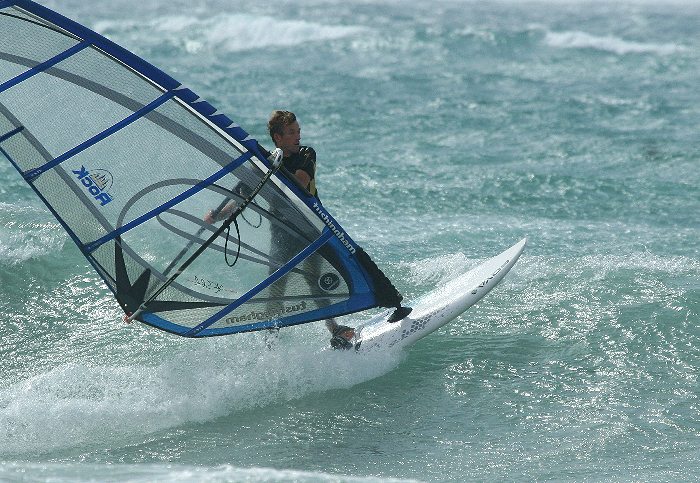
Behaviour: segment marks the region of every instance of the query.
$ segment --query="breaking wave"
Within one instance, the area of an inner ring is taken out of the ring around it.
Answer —
[[[547,32],[544,40],[547,45],[557,48],[574,49],[590,49],[622,55],[633,54],[646,54],[669,55],[688,50],[687,48],[681,45],[670,43],[651,43],[630,41],[614,36],[598,36],[580,31],[567,31],[563,32]]]
[[[155,42],[164,43],[190,53],[195,53],[212,49],[234,52],[272,47],[288,47],[310,42],[326,41],[359,34],[367,29],[357,26],[327,25],[299,20],[281,20],[271,17],[241,13],[239,14],[223,14],[207,18],[200,18],[181,15],[130,21],[101,21],[92,26],[95,30],[119,41],[127,40],[134,45],[151,45]]]

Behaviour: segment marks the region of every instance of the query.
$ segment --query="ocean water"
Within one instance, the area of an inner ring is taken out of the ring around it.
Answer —
[[[304,142],[318,150],[318,190],[327,208],[366,249],[410,301],[527,236],[529,247],[508,277],[476,307],[403,353],[363,357],[327,350],[328,336],[322,323],[284,329],[270,351],[260,333],[191,341],[135,324],[126,326],[110,293],[46,209],[4,159],[0,169],[0,481],[214,481],[697,481],[700,467],[700,3],[691,1],[581,1],[341,0],[164,2],[55,0],[42,3],[108,36],[176,77],[266,144],[265,121],[273,108],[293,109],[300,117]],[[360,324],[367,315],[349,315],[346,324]]]

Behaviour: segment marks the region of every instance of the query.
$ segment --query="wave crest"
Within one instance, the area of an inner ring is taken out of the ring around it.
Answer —
[[[670,55],[688,50],[683,45],[664,43],[665,44],[630,41],[613,36],[598,36],[580,31],[566,31],[564,32],[547,32],[544,39],[546,44],[552,47],[559,48],[584,49],[592,49],[601,51],[614,53],[618,55],[635,54],[647,54]]]
[[[208,18],[196,18],[180,15],[147,20],[121,21],[103,21],[93,25],[94,29],[110,37],[118,37],[121,42],[126,37],[131,44],[152,45],[154,41],[173,45],[190,53],[211,49],[220,49],[231,52],[249,50],[274,46],[293,46],[309,42],[325,41],[355,35],[367,30],[363,27],[355,26],[327,25],[299,20],[280,20],[273,17],[244,14],[224,14]],[[153,35],[154,30],[162,35]]]

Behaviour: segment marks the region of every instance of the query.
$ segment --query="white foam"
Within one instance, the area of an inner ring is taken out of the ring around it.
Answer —
[[[101,464],[79,463],[38,463],[11,462],[0,465],[0,481],[26,481],[27,475],[38,475],[45,474],[52,475],[51,481],[91,482],[102,480],[109,474],[112,481],[128,481],[132,483],[175,482],[211,482],[232,481],[261,482],[336,482],[367,483],[378,482],[387,483],[416,481],[403,479],[352,476],[306,471],[267,468],[261,467],[243,468],[230,465],[220,465],[211,467],[170,464]]]
[[[660,43],[651,43],[630,41],[614,36],[598,36],[580,31],[573,31],[555,32],[547,31],[545,37],[545,41],[548,45],[556,48],[573,49],[592,49],[601,51],[614,53],[618,55],[635,54],[647,54],[670,55],[688,50],[685,46],[676,44]]]
[[[58,364],[38,374],[0,388],[0,454],[14,455],[44,453],[66,448],[125,445],[153,433],[192,422],[208,421],[238,411],[296,399],[316,392],[348,388],[386,373],[398,364],[401,355],[391,353],[363,355],[326,349],[328,335],[322,325],[287,329],[270,351],[261,334],[247,334],[225,338],[195,340],[177,339],[164,335],[160,346],[152,344],[141,355],[133,351],[128,358],[98,366],[81,361],[81,345],[102,344],[87,337],[75,338],[67,353],[62,354],[62,360],[76,361]],[[148,352],[162,352],[153,358],[164,361],[151,364],[128,361],[151,356]],[[123,357],[112,351],[112,358]]]
[[[309,42],[320,42],[359,34],[367,29],[357,26],[327,25],[299,20],[281,20],[273,17],[228,13],[205,18],[175,15],[149,19],[129,21],[100,21],[93,26],[95,30],[111,37],[119,37],[120,42],[128,38],[131,46],[166,42],[191,53],[195,53],[205,50],[222,50],[232,52],[263,48],[273,46],[293,46]]]
[[[19,263],[43,255],[60,251],[67,238],[61,226],[56,221],[46,221],[49,215],[44,209],[28,206],[21,206],[13,204],[0,203],[0,262]]]
[[[410,279],[413,285],[420,285],[430,283],[436,286],[441,286],[470,269],[477,265],[477,261],[468,259],[463,253],[459,253],[444,255],[421,260],[409,263],[409,267],[411,272]]]

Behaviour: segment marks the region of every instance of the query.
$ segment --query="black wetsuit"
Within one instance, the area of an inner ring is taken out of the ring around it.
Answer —
[[[303,187],[312,195],[318,197],[315,182],[316,160],[316,154],[313,148],[306,146],[301,146],[299,152],[291,154],[290,156],[283,158],[282,167],[291,174],[294,175],[297,170],[303,170],[309,175],[310,179],[309,185]],[[292,179],[296,181],[296,177]]]
[[[300,146],[299,152],[290,154],[289,156],[283,157],[282,164],[282,168],[287,171],[287,177],[291,179],[301,186],[294,174],[299,169],[304,171],[310,176],[310,182],[308,186],[302,186],[312,195],[318,197],[315,182],[316,160],[316,153],[314,149],[308,146]],[[272,154],[258,143],[258,147],[266,159]]]

